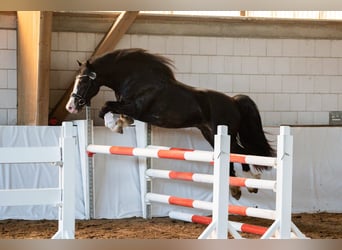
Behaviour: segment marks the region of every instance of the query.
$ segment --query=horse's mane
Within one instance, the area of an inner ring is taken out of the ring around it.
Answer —
[[[96,58],[91,59],[91,63],[96,67],[96,65],[114,65],[122,61],[132,60],[132,62],[137,61],[143,61],[145,65],[149,65],[149,67],[157,69],[158,71],[162,73],[169,78],[174,80],[175,79],[173,71],[174,66],[172,61],[168,58],[161,55],[148,53],[147,50],[142,49],[138,48],[131,48],[129,49],[119,49]]]

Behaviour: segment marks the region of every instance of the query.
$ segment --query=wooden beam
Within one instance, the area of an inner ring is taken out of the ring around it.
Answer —
[[[193,36],[206,37],[210,36],[217,37],[227,37],[281,39],[319,39],[342,40],[342,21],[338,20],[306,19],[266,18],[249,16],[249,11],[246,11],[246,17],[235,16],[231,17],[174,15],[161,15],[140,13],[133,24],[126,33],[132,35],[169,36]],[[107,32],[112,23],[113,19],[118,17],[118,14],[106,13],[76,13],[54,12],[53,31],[58,32],[82,32],[103,33]]]
[[[131,26],[135,20],[139,13],[139,11],[125,11],[120,14],[104,37],[99,44],[92,55],[92,57],[96,57],[111,51],[114,50],[119,41]],[[62,122],[68,114],[65,108],[65,106],[69,98],[73,88],[73,83],[71,83],[68,88],[63,95],[56,105],[50,113],[50,117],[57,121],[58,124]]]
[[[22,11],[18,11],[17,15],[18,19],[18,87],[18,113],[17,111],[18,116],[17,121],[18,125],[35,125],[36,119],[35,120],[36,108],[36,90],[38,79],[38,37],[40,17],[40,11],[34,11],[30,12]]]
[[[110,51],[114,50],[116,46],[121,39],[134,22],[139,13],[139,11],[125,11],[127,12],[122,12],[116,20],[113,25],[95,50],[95,51],[92,56],[99,56]]]
[[[18,21],[18,107],[18,125],[47,125],[48,121],[49,89],[50,56],[52,21],[52,12],[28,11],[18,11],[17,15]]]
[[[37,100],[37,115],[36,117],[37,121],[37,125],[48,125],[49,109],[50,78],[51,41],[52,35],[52,19],[53,15],[52,12],[44,11],[41,14],[41,20],[40,31],[39,46],[38,77]]]

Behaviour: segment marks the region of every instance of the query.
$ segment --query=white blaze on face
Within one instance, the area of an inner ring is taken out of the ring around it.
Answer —
[[[71,113],[76,113],[79,111],[76,108],[75,98],[72,96],[70,96],[69,100],[66,105],[66,110]],[[79,82],[79,77],[76,77],[75,84],[74,82],[74,87],[72,93],[72,94],[76,94],[77,92],[77,90]]]

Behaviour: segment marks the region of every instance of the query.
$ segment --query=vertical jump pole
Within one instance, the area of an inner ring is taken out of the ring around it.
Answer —
[[[229,170],[230,148],[230,137],[228,134],[228,130],[227,126],[223,126],[219,125],[217,129],[217,134],[215,135],[214,148],[214,172],[213,195],[213,216],[212,221],[202,234],[200,235],[199,239],[206,239],[210,238],[219,239],[227,239],[228,217],[228,211],[227,211],[229,195]]]
[[[95,218],[95,191],[94,193],[95,185],[94,180],[95,182],[94,173],[95,169],[94,168],[94,158],[92,157],[85,157],[86,161],[86,170],[85,168],[87,178],[84,178],[84,190],[87,190],[83,193],[88,194],[84,197],[85,199],[86,215],[86,219]],[[94,144],[93,121],[91,118],[91,108],[90,106],[86,106],[86,137],[86,142],[85,147],[90,144]]]
[[[72,122],[77,129],[77,138],[78,152],[77,152],[80,156],[80,160],[82,183],[82,187],[84,203],[84,209],[85,219],[90,219],[95,217],[94,190],[94,169],[93,164],[94,166],[94,161],[93,157],[89,157],[86,152],[87,152],[87,147],[89,144],[93,144],[93,120],[77,120]]]
[[[74,128],[72,122],[63,122],[62,124],[61,139],[60,144],[62,151],[62,157],[61,161],[60,170],[59,186],[62,191],[61,203],[57,205],[59,206],[58,232],[51,238],[56,239],[73,239],[75,234],[75,153],[76,155],[75,147],[75,135]]]
[[[146,170],[151,167],[149,166],[149,161],[146,157],[138,157],[140,187],[141,197],[142,217],[145,219],[150,219],[151,217],[151,205],[146,202],[145,197],[146,193],[150,191],[148,185],[149,187],[149,181],[146,180]],[[135,129],[136,135],[137,147],[143,148],[147,147],[147,145],[151,143],[148,135],[150,132],[148,128],[149,124],[139,121],[135,120]]]
[[[150,158],[146,158],[146,167],[144,175],[145,176],[145,180],[144,184],[146,188],[145,191],[146,191],[143,195],[142,199],[144,200],[143,202],[145,205],[144,209],[145,209],[146,218],[151,219],[152,219],[152,204],[149,202],[146,203],[146,194],[150,192],[152,192],[152,180],[151,178],[146,176],[146,170],[149,169],[153,168],[152,161],[152,159]],[[152,127],[151,125],[147,123],[146,125],[147,127],[147,131],[145,135],[146,135],[147,139],[147,145],[151,145],[153,140],[152,136]]]
[[[276,202],[276,219],[261,238],[262,239],[267,239],[273,236],[277,238],[284,239],[291,239],[291,227],[292,223],[291,219],[292,209],[291,211],[292,203],[292,179],[293,157],[293,137],[290,133],[290,126],[280,126],[280,133],[277,138],[277,164],[276,169],[277,173],[276,178],[277,183]]]
[[[280,126],[280,135],[278,135],[277,162],[278,162],[277,169],[277,184],[276,207],[276,216],[279,222],[279,238],[284,239],[291,239],[291,234],[292,194],[292,183],[293,161],[293,137],[290,133],[290,126]]]

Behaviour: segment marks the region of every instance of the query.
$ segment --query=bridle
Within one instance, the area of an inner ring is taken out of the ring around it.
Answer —
[[[71,94],[71,97],[77,98],[79,107],[82,107],[87,104],[86,97],[93,83],[96,78],[96,73],[94,72],[89,72],[91,73],[77,76],[78,79],[85,77],[89,78],[91,82],[92,83],[88,84],[87,88],[83,95],[84,96],[74,93]]]

